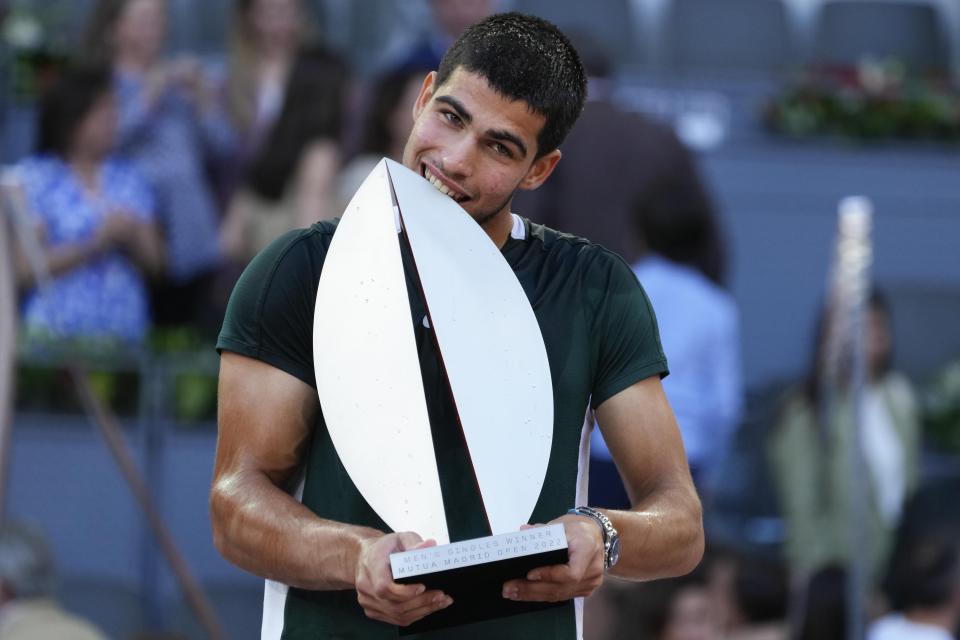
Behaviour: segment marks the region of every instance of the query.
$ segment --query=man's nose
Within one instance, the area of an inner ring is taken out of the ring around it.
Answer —
[[[472,140],[467,136],[463,136],[447,148],[442,158],[443,162],[443,170],[452,177],[464,177],[469,176],[472,172],[474,159],[475,147]]]

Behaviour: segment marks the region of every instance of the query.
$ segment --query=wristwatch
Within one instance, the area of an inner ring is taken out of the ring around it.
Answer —
[[[619,534],[608,517],[600,511],[587,506],[578,506],[570,510],[566,513],[590,517],[600,526],[603,535],[604,545],[604,570],[607,570],[616,565],[619,559],[621,546]]]

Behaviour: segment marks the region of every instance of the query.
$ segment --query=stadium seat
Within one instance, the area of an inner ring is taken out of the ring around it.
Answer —
[[[864,57],[883,58],[895,57],[905,63],[910,70],[922,73],[946,73],[949,69],[949,52],[944,25],[937,7],[924,3],[893,2],[888,0],[831,0],[822,6],[816,29],[814,60],[829,64],[855,64]]]
[[[785,7],[780,0],[673,0],[667,12],[662,37],[663,62],[668,70],[682,73],[713,72],[760,72],[773,73],[783,70],[793,62],[795,40]]]

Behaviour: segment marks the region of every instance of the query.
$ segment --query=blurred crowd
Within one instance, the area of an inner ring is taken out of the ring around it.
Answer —
[[[300,0],[233,0],[226,56],[216,63],[192,55],[166,56],[167,10],[164,0],[98,0],[93,3],[73,59],[43,87],[38,99],[35,152],[4,170],[1,188],[9,205],[24,350],[39,348],[53,340],[105,340],[140,348],[154,327],[189,326],[212,340],[239,272],[260,249],[284,232],[340,215],[356,188],[382,156],[399,160],[412,121],[411,107],[425,75],[460,31],[494,9],[486,0],[431,0],[435,31],[373,77],[356,77],[347,61],[323,44]],[[635,585],[610,580],[587,604],[587,638],[680,640],[805,638],[823,640],[845,637],[849,569],[855,559],[863,560],[871,639],[952,638],[960,621],[959,518],[931,518],[931,510],[913,506],[920,486],[921,429],[916,398],[907,379],[890,366],[894,333],[884,295],[874,292],[865,314],[866,376],[859,437],[854,435],[851,386],[823,375],[830,357],[848,371],[852,362],[849,347],[831,355],[831,310],[827,304],[811,346],[809,374],[786,392],[763,449],[784,522],[784,554],[762,556],[715,545],[698,571],[682,579]],[[583,115],[563,147],[564,160],[542,190],[517,195],[515,211],[538,222],[597,241],[620,254],[634,269],[653,303],[671,372],[664,385],[682,430],[690,467],[707,509],[744,411],[738,310],[726,284],[727,246],[711,194],[699,175],[695,158],[668,126],[617,107],[610,99],[609,65],[600,46],[571,32],[590,74],[590,96]],[[594,430],[590,505],[617,507],[629,504],[610,454]],[[853,522],[850,477],[860,477],[865,488],[864,518]],[[17,595],[0,558],[0,604]]]
[[[437,62],[430,42],[371,81],[354,79],[346,62],[321,43],[306,7],[296,0],[239,0],[232,5],[226,59],[215,64],[190,55],[166,57],[167,7],[163,0],[105,0],[93,4],[74,57],[39,89],[34,153],[4,171],[3,189],[16,212],[17,277],[23,297],[22,330],[29,339],[106,339],[142,345],[152,326],[188,325],[214,337],[230,291],[239,272],[260,249],[283,232],[338,215],[362,179],[380,156],[398,157],[411,123],[410,107],[425,73]]]

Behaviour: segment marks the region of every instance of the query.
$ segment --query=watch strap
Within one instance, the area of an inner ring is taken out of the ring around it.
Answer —
[[[601,530],[604,546],[604,570],[611,568],[612,560],[611,553],[614,539],[618,538],[618,532],[614,527],[612,521],[604,514],[597,510],[587,506],[579,506],[568,510],[567,514],[579,515],[588,517],[592,519],[597,523]]]

